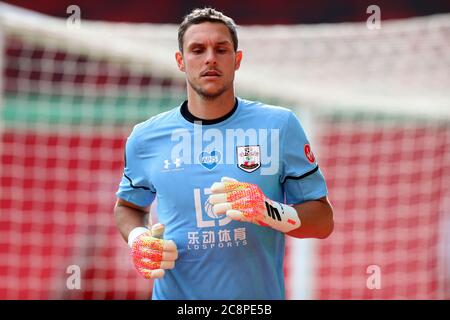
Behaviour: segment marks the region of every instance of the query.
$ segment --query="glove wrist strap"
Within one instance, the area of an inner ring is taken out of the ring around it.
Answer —
[[[144,233],[149,231],[149,229],[145,227],[136,227],[129,233],[128,238],[128,244],[130,248],[131,248],[134,241],[137,237]]]
[[[300,227],[301,226],[301,222],[297,212],[295,208],[285,204],[280,203],[275,201],[271,201],[270,203],[266,202],[268,214],[271,219],[269,225],[273,228],[284,233],[287,233],[291,231]]]

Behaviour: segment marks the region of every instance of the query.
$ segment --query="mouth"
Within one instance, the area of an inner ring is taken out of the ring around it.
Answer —
[[[201,77],[217,77],[221,76],[220,72],[219,72],[216,70],[209,70],[202,72]]]

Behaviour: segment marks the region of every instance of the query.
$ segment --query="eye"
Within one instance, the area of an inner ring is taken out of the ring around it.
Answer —
[[[219,53],[226,53],[227,52],[227,48],[218,48],[217,51]]]
[[[195,48],[191,51],[195,54],[199,54],[203,52],[204,51],[200,48]]]

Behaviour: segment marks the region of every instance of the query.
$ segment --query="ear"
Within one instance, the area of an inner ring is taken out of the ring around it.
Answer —
[[[241,50],[237,50],[239,51],[236,51],[235,62],[235,70],[238,70],[240,67],[241,62],[243,55],[243,54]]]
[[[178,67],[178,69],[183,72],[185,72],[185,68],[182,54],[181,52],[177,52],[175,53],[175,57]]]

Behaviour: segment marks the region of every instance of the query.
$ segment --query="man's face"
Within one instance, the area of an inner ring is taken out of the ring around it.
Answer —
[[[195,92],[204,98],[209,99],[213,99],[219,96],[228,90],[233,90],[234,73],[239,68],[243,53],[239,51],[235,52],[230,32],[224,24],[218,23],[205,22],[188,27],[184,35],[183,54],[177,51],[176,58],[179,69],[185,72],[188,84]]]

